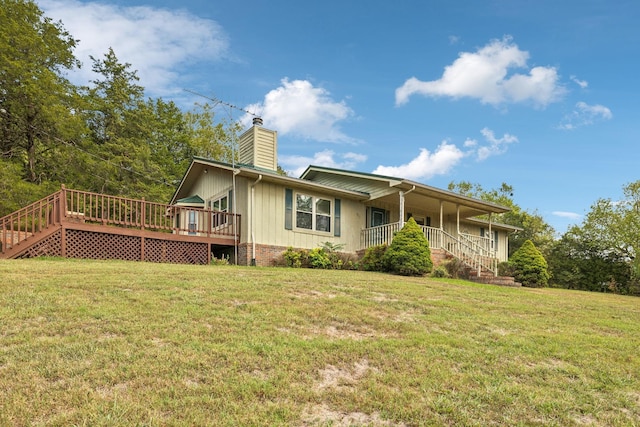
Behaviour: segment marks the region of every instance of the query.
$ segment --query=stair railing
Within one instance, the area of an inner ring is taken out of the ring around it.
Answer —
[[[53,225],[60,224],[62,212],[61,211],[61,190],[35,202],[15,212],[0,218],[0,249],[3,254],[16,245],[37,233],[42,231]]]

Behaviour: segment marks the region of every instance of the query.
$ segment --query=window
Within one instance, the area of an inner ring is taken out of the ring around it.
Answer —
[[[209,200],[208,204],[208,208],[215,212],[212,213],[212,228],[216,228],[227,224],[229,218],[228,214],[230,207],[230,197],[229,192],[219,197]]]
[[[327,233],[331,232],[331,200],[300,194],[296,194],[295,208],[296,216],[296,228],[313,230]]]
[[[189,214],[188,219],[188,233],[191,235],[195,235],[197,230],[197,220],[196,212],[194,211],[188,211]]]

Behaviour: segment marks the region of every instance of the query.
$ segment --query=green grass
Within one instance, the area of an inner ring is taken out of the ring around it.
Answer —
[[[170,426],[174,425],[337,426],[489,425],[626,426],[640,425],[640,298],[552,289],[506,288],[445,279],[411,278],[363,272],[220,266],[191,266],[138,263],[35,259],[0,262],[0,425]]]

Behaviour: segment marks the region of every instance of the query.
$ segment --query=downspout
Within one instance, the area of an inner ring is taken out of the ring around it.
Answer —
[[[405,196],[416,189],[415,185],[413,185],[411,189],[405,192],[401,191],[399,191],[400,203],[400,210],[399,214],[400,218],[399,224],[401,229],[403,227],[405,222],[404,219],[405,214],[404,213],[404,206]]]
[[[232,178],[233,200],[232,199],[233,207],[232,211],[233,217],[234,245],[234,264],[238,266],[238,230],[237,207],[237,200],[236,181],[236,177],[240,172],[240,170],[236,170],[234,164],[233,169]]]
[[[252,254],[251,265],[254,266],[256,265],[256,250],[255,246],[254,223],[254,217],[255,195],[255,186],[262,180],[263,176],[260,174],[255,182],[251,183],[251,211],[250,226],[251,230],[250,232],[252,248]]]

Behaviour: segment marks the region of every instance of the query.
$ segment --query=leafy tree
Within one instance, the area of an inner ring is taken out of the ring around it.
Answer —
[[[630,262],[634,279],[640,279],[640,259],[637,255],[640,251],[640,180],[626,185],[623,189],[624,199],[615,202],[610,199],[599,199],[591,208],[582,225],[582,231],[586,239],[599,241],[602,247],[618,256],[626,259]]]
[[[525,286],[532,287],[543,287],[547,286],[549,277],[547,262],[542,254],[529,239],[523,243],[523,244],[510,258],[509,263],[513,269],[515,280],[521,283]]]
[[[452,182],[448,185],[448,190],[467,196],[508,207],[511,211],[501,214],[495,214],[491,216],[493,221],[522,228],[522,230],[509,234],[509,256],[519,249],[527,240],[531,240],[544,254],[548,254],[554,242],[555,230],[535,211],[531,213],[524,210],[513,201],[514,188],[504,182],[499,189],[484,190],[481,185],[463,181],[456,183]]]
[[[405,224],[401,230],[396,233],[391,244],[385,252],[382,259],[386,270],[397,274],[409,276],[416,276],[423,275],[430,272],[433,267],[429,245],[429,243],[422,230],[412,217]]]
[[[603,246],[603,242],[599,240],[593,240],[583,233],[583,229],[577,226],[572,226],[554,245],[548,262],[553,284],[564,288],[594,291],[607,290],[603,287],[615,282],[617,289],[623,293],[629,293],[629,282],[631,274],[630,266],[623,254],[614,252]]]
[[[22,167],[19,177],[33,183],[38,183],[57,178],[52,171],[67,163],[68,153],[61,142],[72,139],[82,127],[82,123],[74,112],[78,101],[76,89],[64,76],[64,72],[78,67],[79,63],[72,53],[77,43],[60,23],[47,18],[33,1],[17,0],[0,0],[0,156]]]
[[[223,120],[214,125],[215,114],[211,105],[207,104],[195,104],[194,108],[185,114],[186,125],[190,134],[191,145],[194,155],[224,162],[231,163],[233,159],[233,154],[235,150],[235,161],[238,157],[236,142],[239,134],[242,130],[238,122],[228,122]]]

